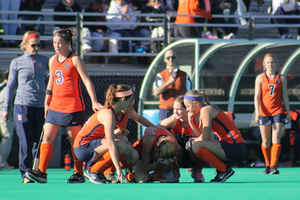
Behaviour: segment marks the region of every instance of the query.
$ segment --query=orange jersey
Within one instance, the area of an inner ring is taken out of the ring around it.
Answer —
[[[122,120],[118,121],[114,112],[111,108],[107,108],[103,107],[98,111],[93,114],[85,123],[83,127],[80,131],[75,139],[73,147],[75,148],[86,144],[90,141],[95,140],[102,139],[105,135],[105,131],[104,126],[98,119],[98,114],[101,110],[105,109],[109,109],[114,114],[115,122],[116,122],[115,129],[119,127],[126,128],[128,120],[128,115],[124,114]]]
[[[261,86],[261,99],[259,109],[260,116],[274,116],[281,113],[284,113],[284,108],[282,100],[282,83],[280,78],[280,74],[276,75],[275,79],[271,80],[269,79],[265,73],[263,73],[262,81]]]
[[[54,57],[52,66],[50,66],[52,70],[53,82],[53,93],[52,98],[49,109],[57,112],[66,113],[71,113],[85,110],[81,89],[81,79],[79,74],[72,61],[73,54],[75,53],[71,53],[69,57],[63,62],[58,62],[58,54]]]
[[[191,127],[190,127],[186,129],[183,127],[179,119],[177,119],[175,128],[173,129],[171,129],[171,131],[176,138],[178,137],[187,136],[193,136],[193,131],[192,133]]]
[[[216,117],[212,119],[212,131],[219,137],[219,141],[223,141],[229,143],[241,143],[245,142],[242,137],[241,133],[240,132],[234,123],[228,116],[228,115],[223,112],[219,110],[218,109],[218,113]]]
[[[212,17],[210,14],[201,9],[199,9],[199,0],[186,0],[181,3],[179,2],[178,8],[177,15],[198,15],[211,19]],[[178,24],[193,24],[195,23],[195,19],[194,17],[184,16],[177,16],[175,22],[173,23]]]
[[[137,151],[140,157],[142,155],[144,142],[143,143],[143,139],[144,137],[141,138],[141,139],[135,142],[132,146],[136,151],[137,149]],[[153,150],[159,137],[162,136],[169,136],[168,132],[167,131],[167,130],[162,129],[158,129],[153,142],[152,146],[152,150]]]

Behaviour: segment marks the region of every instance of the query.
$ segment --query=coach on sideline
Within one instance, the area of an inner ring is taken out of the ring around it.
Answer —
[[[165,51],[164,60],[166,64],[166,69],[161,72],[157,75],[154,83],[153,84],[153,93],[155,96],[159,96],[159,122],[169,117],[173,114],[173,107],[174,99],[180,95],[184,95],[188,91],[192,89],[192,84],[190,78],[187,73],[179,69],[177,65],[176,52],[172,50]]]

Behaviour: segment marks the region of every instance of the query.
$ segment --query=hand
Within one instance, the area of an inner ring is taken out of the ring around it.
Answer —
[[[2,116],[2,117],[4,121],[8,121],[9,119],[9,115],[8,111],[3,111]]]
[[[123,179],[125,183],[129,183],[129,182],[126,177],[122,171],[123,170],[117,170],[117,174],[118,174],[117,180],[121,182],[122,183],[123,183]]]
[[[258,123],[259,123],[259,115],[257,113],[255,117],[255,122]]]
[[[148,127],[147,130],[147,134],[152,135],[150,136],[155,136],[157,131],[157,128],[155,127]]]
[[[176,76],[174,77],[173,75],[169,77],[168,83],[171,84],[175,82],[176,78]]]
[[[122,14],[128,13],[129,11],[129,5],[127,4],[126,6],[125,4],[122,8]]]
[[[95,112],[99,110],[104,106],[98,102],[93,102],[92,107],[94,112]]]

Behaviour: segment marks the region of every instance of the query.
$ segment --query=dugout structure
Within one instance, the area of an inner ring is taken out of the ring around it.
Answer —
[[[288,92],[291,110],[300,109],[300,49],[298,40],[254,40],[256,41],[238,39],[234,40],[218,40],[196,39],[186,39],[176,41],[165,48],[158,54],[149,67],[142,84],[139,101],[139,114],[143,115],[155,124],[158,124],[158,112],[159,98],[154,96],[152,92],[152,86],[157,73],[165,69],[164,54],[169,48],[177,52],[177,62],[180,68],[188,73],[191,77],[194,89],[198,89],[203,90],[208,96],[211,103],[226,111],[230,111],[235,114],[235,122],[239,129],[243,129],[248,128],[254,111],[254,93],[255,77],[263,71],[262,61],[265,54],[272,53],[276,55],[279,63],[279,67],[278,71],[287,76],[288,82]],[[139,137],[143,136],[143,128],[139,127]]]

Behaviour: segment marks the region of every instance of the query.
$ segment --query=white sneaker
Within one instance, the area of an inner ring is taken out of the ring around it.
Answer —
[[[84,52],[91,52],[92,51],[92,47],[89,45],[85,43],[85,45],[84,43],[81,47]]]
[[[234,33],[231,33],[223,37],[223,39],[234,39],[235,37]]]

